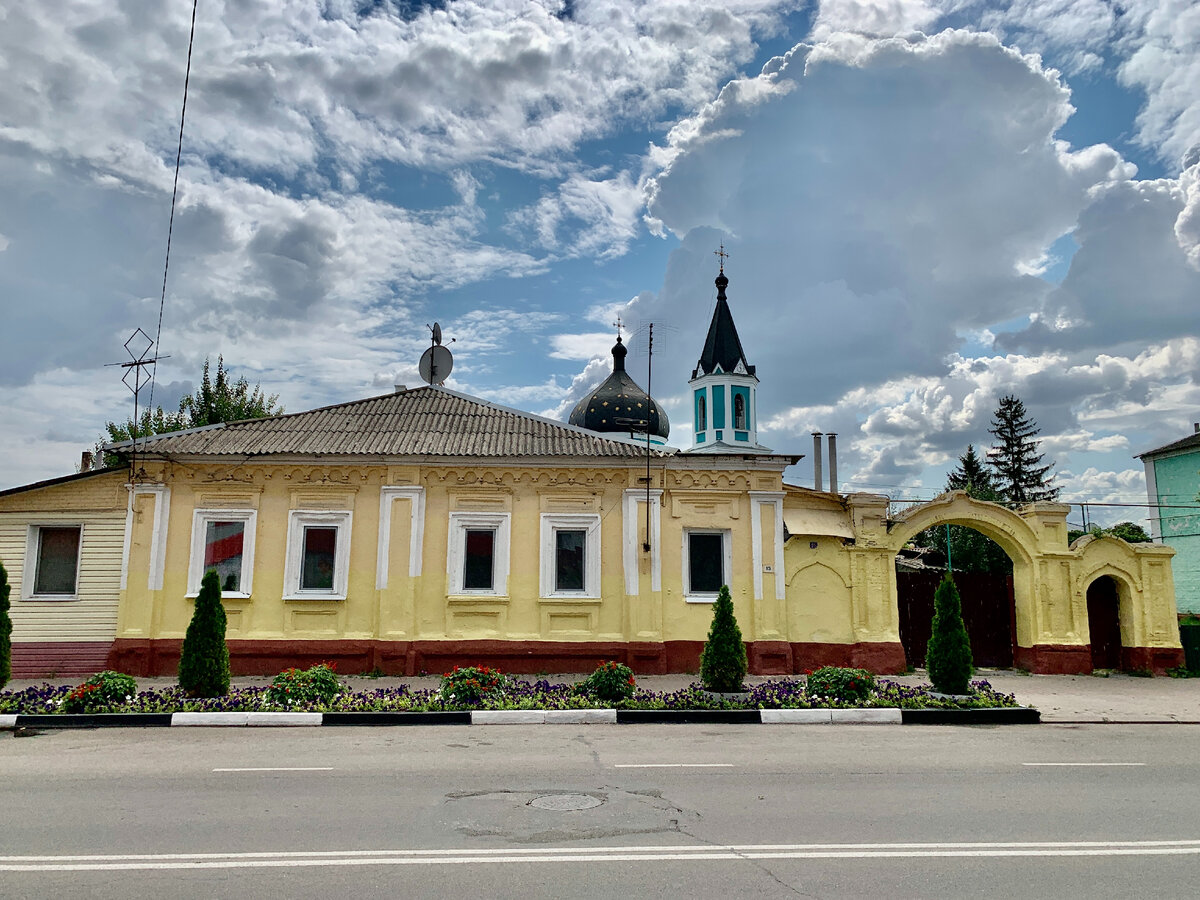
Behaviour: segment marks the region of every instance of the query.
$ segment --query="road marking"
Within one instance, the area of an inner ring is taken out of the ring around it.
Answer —
[[[263,868],[386,865],[447,865],[513,863],[565,863],[618,861],[622,862],[688,860],[931,858],[1130,856],[1200,855],[1200,840],[1163,840],[1155,841],[993,842],[832,844],[614,847],[579,848],[575,847],[540,848],[536,850],[491,849],[302,851],[121,855],[0,856],[0,871],[23,871],[28,872]]]
[[[239,768],[213,768],[213,772],[229,773],[230,772],[301,772],[324,771],[332,771],[334,767],[241,767]]]
[[[1021,765],[1028,767],[1141,767],[1147,765],[1145,762],[1025,762]]]
[[[703,768],[734,767],[735,764],[718,763],[708,764],[684,764],[680,763],[668,764],[615,764],[613,768]]]

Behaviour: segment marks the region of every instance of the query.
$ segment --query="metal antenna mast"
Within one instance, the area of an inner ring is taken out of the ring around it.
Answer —
[[[119,366],[127,370],[122,379],[133,395],[134,403],[134,412],[131,431],[130,483],[135,485],[138,475],[136,462],[137,444],[140,427],[139,398],[140,390],[148,383],[153,383],[153,375],[144,371],[148,367],[154,367],[159,359],[169,358],[150,354],[155,344],[139,326],[123,345],[131,359],[127,362],[105,364],[109,366]]]

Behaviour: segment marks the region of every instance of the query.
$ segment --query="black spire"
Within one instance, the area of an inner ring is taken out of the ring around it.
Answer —
[[[715,282],[717,289],[717,302],[702,354],[692,374],[693,379],[699,376],[712,374],[718,366],[725,373],[733,373],[741,362],[746,374],[753,376],[756,368],[748,364],[727,302],[726,291],[729,280],[723,273],[723,264]]]

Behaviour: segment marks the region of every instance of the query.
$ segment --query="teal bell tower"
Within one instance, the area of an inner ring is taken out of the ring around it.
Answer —
[[[689,381],[693,405],[693,444],[689,452],[738,453],[767,453],[772,451],[757,442],[756,389],[759,382],[753,365],[748,363],[733,320],[726,294],[729,281],[724,272],[723,262],[726,255],[722,247],[717,253],[722,262],[716,279],[717,301],[702,353]]]

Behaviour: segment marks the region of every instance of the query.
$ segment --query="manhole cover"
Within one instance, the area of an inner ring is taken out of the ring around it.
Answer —
[[[556,794],[538,797],[530,801],[529,805],[541,809],[557,811],[581,810],[595,807],[601,805],[602,801],[590,795],[576,794]]]

